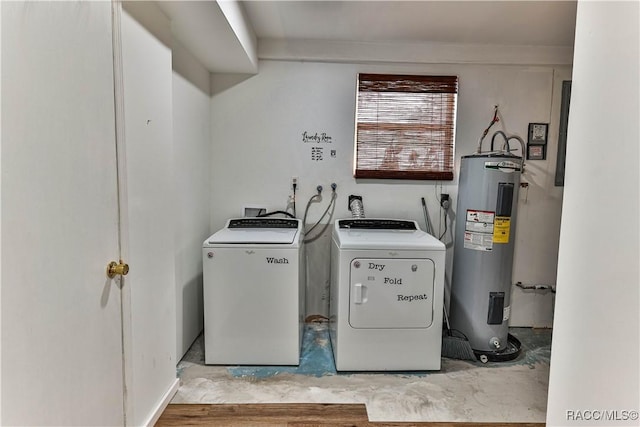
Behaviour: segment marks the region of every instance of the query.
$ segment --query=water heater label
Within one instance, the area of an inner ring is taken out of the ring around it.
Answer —
[[[465,230],[466,231],[484,233],[493,233],[494,227],[494,223],[466,221]]]
[[[495,212],[491,211],[473,210],[467,210],[464,237],[464,248],[469,249],[483,251],[491,251],[493,247],[494,224],[495,220]]]
[[[491,211],[471,210],[467,210],[467,222],[486,223],[494,224],[495,212]]]
[[[499,243],[504,244],[509,243],[510,233],[510,217],[496,217],[494,226],[493,239],[493,243]]]
[[[493,241],[492,234],[481,233],[471,232],[465,231],[464,236],[464,248],[469,249],[483,251],[491,251],[493,246]]]

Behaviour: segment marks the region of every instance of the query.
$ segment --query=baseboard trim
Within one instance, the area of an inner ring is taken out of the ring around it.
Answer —
[[[179,386],[179,380],[180,379],[176,378],[159,403],[156,408],[151,414],[147,421],[142,425],[149,427],[153,427],[157,422],[178,390]]]

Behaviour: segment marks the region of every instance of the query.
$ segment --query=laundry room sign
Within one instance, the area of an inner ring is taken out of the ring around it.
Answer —
[[[322,132],[306,131],[306,130],[302,132],[301,131],[302,143],[306,145],[310,145],[311,160],[315,162],[324,161],[328,154],[324,151],[327,144],[333,144],[333,137],[326,132]],[[329,154],[332,159],[336,157],[336,149],[330,149]]]

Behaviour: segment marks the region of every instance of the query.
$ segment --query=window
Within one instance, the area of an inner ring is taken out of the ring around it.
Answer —
[[[453,180],[455,118],[458,81],[457,76],[423,76],[403,75],[359,74],[356,114],[356,134],[354,172],[356,178],[410,179],[427,180]]]

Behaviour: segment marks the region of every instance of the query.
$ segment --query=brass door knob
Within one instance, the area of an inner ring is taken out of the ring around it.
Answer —
[[[117,275],[127,275],[129,271],[129,266],[121,260],[118,264],[114,261],[110,262],[107,267],[107,275],[109,278],[113,278]]]

